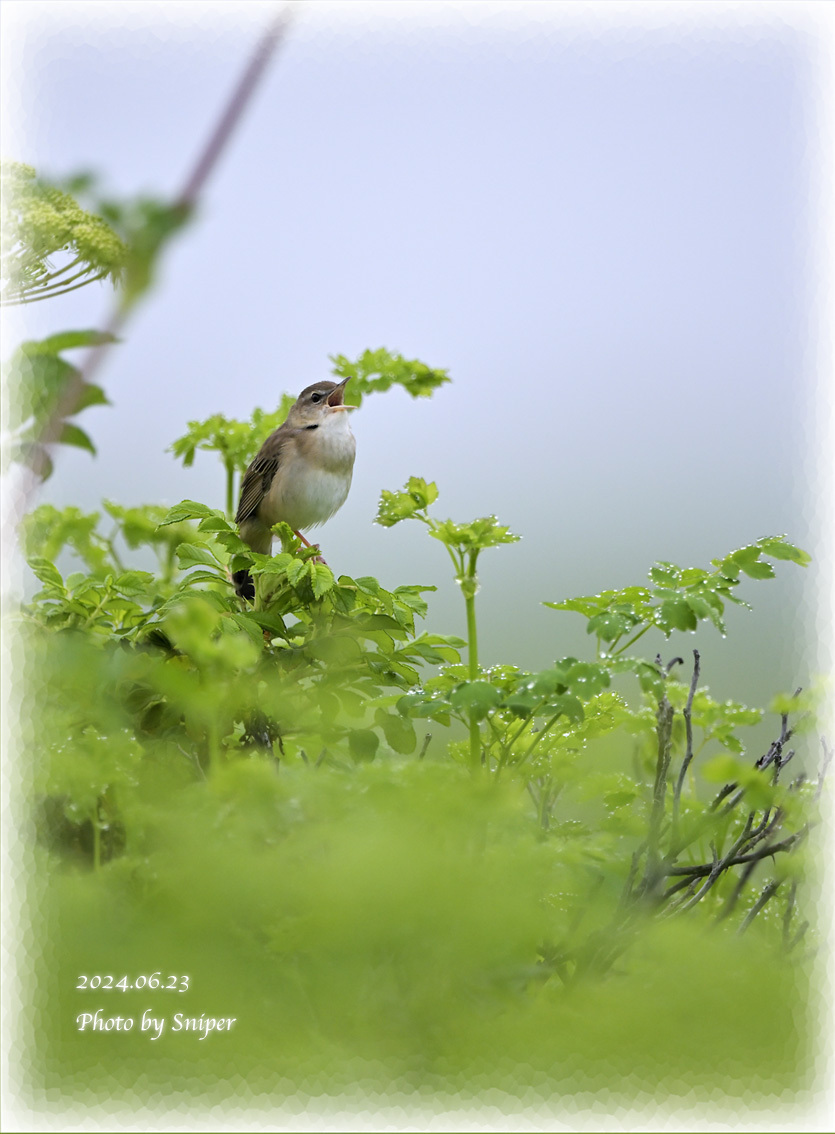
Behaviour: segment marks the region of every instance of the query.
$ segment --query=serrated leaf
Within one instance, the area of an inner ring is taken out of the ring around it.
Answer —
[[[142,594],[153,588],[156,582],[154,575],[148,572],[137,570],[130,570],[119,575],[115,581],[115,585],[123,594]]]
[[[38,579],[45,584],[63,589],[64,587],[64,581],[59,571],[51,561],[41,557],[36,557],[28,559],[28,564]]]
[[[605,642],[611,642],[620,637],[637,624],[638,619],[633,616],[613,611],[604,611],[594,615],[587,622],[586,633],[595,635]]]
[[[333,573],[329,567],[323,564],[311,564],[311,577],[313,592],[316,598],[320,598],[335,587],[335,579]]]
[[[450,703],[457,709],[471,716],[476,720],[483,720],[489,712],[497,707],[501,700],[501,695],[498,689],[484,681],[474,681],[461,684],[451,692]]]
[[[310,579],[312,575],[312,570],[314,566],[311,562],[292,558],[286,566],[286,575],[288,580],[293,586],[297,586],[305,579]]]
[[[557,602],[544,602],[543,605],[556,610],[561,610],[581,613],[587,617],[595,615],[601,608],[601,604],[599,600],[599,596],[586,596],[568,599]]]
[[[250,640],[261,650],[264,648],[264,640],[262,628],[251,616],[245,614],[234,612],[230,612],[228,616],[229,620],[246,633]]]
[[[192,519],[199,519],[214,515],[216,511],[201,503],[189,500],[184,500],[170,509],[163,519],[159,522],[158,528]]]
[[[610,685],[610,676],[603,667],[594,663],[576,662],[570,667],[566,676],[567,683],[572,692],[579,695],[588,700],[595,696]]]
[[[220,569],[217,559],[206,546],[189,543],[180,543],[176,550],[177,561],[180,568],[184,570],[196,566],[205,566]]]
[[[185,589],[198,583],[210,583],[215,584],[219,582],[234,585],[226,578],[225,574],[218,571],[212,572],[205,570],[198,569],[187,574],[182,580],[180,589]]]
[[[659,608],[656,617],[656,623],[666,634],[672,629],[687,631],[695,629],[697,625],[697,618],[695,612],[684,598],[665,600]]]

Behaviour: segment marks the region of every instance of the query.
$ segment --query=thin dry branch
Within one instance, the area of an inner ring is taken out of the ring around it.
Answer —
[[[694,665],[687,701],[683,712],[686,734],[686,751],[674,790],[672,815],[673,837],[673,843],[677,842],[678,821],[681,795],[687,771],[693,757],[692,707],[700,673],[700,655],[698,649],[693,649]]]
[[[192,208],[216,165],[234,129],[240,120],[268,63],[285,36],[295,9],[289,3],[276,12],[261,37],[253,54],[231,96],[217,125],[210,135],[193,169],[176,200],[176,206],[186,209]],[[23,512],[49,460],[48,449],[58,441],[66,419],[76,412],[85,388],[101,365],[109,344],[104,343],[91,350],[78,372],[70,379],[39,436],[28,475],[21,488],[19,506],[12,511],[18,514]],[[107,324],[107,331],[116,339],[127,321],[127,312],[120,304],[114,310]]]

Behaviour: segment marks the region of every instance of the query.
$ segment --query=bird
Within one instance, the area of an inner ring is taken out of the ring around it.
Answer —
[[[244,473],[235,521],[242,539],[255,553],[270,554],[273,539],[272,526],[280,521],[286,522],[305,545],[312,546],[301,531],[324,523],[342,507],[349,493],[356,451],[356,444],[347,412],[357,407],[344,405],[344,389],[349,377],[340,382],[320,381],[305,388],[292,406],[284,423],[268,437]],[[248,570],[233,572],[233,579],[238,595],[252,603],[255,596],[254,582]]]

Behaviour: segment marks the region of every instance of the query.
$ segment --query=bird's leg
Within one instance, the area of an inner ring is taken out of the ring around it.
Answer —
[[[318,552],[319,548],[319,544],[313,544],[309,541],[306,538],[300,531],[296,530],[294,532],[304,546],[311,548],[315,548]],[[315,556],[313,561],[316,563],[320,563],[326,565],[326,560],[320,555]]]

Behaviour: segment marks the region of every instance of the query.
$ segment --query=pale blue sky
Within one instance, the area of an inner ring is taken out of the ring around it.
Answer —
[[[761,535],[783,532],[808,545],[821,522],[809,480],[818,382],[820,201],[821,57],[826,36],[807,6],[556,5],[440,5],[423,17],[404,5],[305,5],[204,197],[200,218],[166,258],[160,285],[135,319],[102,378],[115,407],[85,413],[100,454],[63,453],[43,498],[93,508],[103,495],[128,503],[195,498],[222,505],[222,478],[209,455],[183,471],[164,450],[190,420],[219,411],[241,418],[328,373],[327,354],[382,346],[448,369],[454,383],[423,404],[396,393],[370,399],[352,421],[359,445],[354,485],[345,508],[316,535],[335,570],[400,582],[437,582],[430,627],[460,633],[464,621],[441,547],[406,525],[387,532],[371,524],[380,488],[398,488],[411,473],[438,480],[438,514],[463,519],[492,512],[524,537],[520,544],[484,554],[481,605],[483,659],[539,667],[555,656],[587,649],[577,616],[544,613],[538,602],[641,581],[655,558],[699,565]],[[113,193],[173,193],[180,185],[252,47],[269,5],[64,4],[4,4],[7,116],[4,153],[52,175],[97,168]],[[796,651],[804,600],[799,569],[780,564],[778,582],[747,587],[756,614],[735,618],[727,643],[710,631],[663,648],[666,655],[700,645],[704,679],[723,695],[755,698],[808,681],[809,662]],[[4,355],[19,337],[102,323],[109,299],[97,285],[10,319]]]

